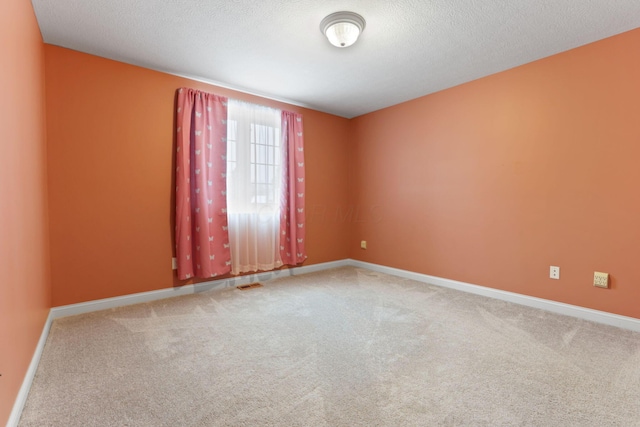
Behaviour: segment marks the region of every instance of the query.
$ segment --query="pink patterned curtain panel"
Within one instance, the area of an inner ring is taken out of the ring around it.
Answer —
[[[179,279],[188,279],[194,277],[209,278],[229,272],[231,267],[228,232],[226,190],[227,98],[187,88],[179,88],[176,115],[177,136],[176,175],[176,253]]]
[[[302,115],[291,112],[282,111],[282,122],[281,129],[284,148],[284,181],[283,196],[281,200],[280,239],[280,253],[283,264],[294,265],[301,263],[307,258],[305,246],[306,231],[305,214],[305,173]]]

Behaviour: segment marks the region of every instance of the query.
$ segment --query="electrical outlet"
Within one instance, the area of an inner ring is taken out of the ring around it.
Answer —
[[[172,268],[173,270],[177,270],[177,259],[178,258],[174,257],[172,259]]]
[[[550,266],[550,271],[549,276],[552,280],[553,279],[559,280],[560,276],[560,267],[556,266]]]
[[[361,249],[367,249],[367,242],[364,240],[362,240],[361,243]]]
[[[594,278],[593,285],[596,287],[605,288],[609,288],[609,277],[608,273],[600,272],[594,272]]]

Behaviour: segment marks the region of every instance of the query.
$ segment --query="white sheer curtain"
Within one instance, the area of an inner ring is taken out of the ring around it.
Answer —
[[[233,100],[228,100],[227,142],[227,200],[229,236],[233,274],[262,270],[271,270],[283,264],[280,255],[280,200],[282,189],[282,178],[283,150],[281,138],[281,114],[279,110]]]

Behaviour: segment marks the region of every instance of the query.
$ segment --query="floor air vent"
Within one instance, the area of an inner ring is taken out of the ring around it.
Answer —
[[[262,287],[263,285],[259,283],[251,283],[253,284],[249,284],[237,286],[237,289],[244,290],[246,290],[254,288]]]

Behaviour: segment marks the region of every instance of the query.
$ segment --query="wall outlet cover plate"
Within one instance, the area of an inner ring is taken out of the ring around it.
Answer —
[[[608,273],[600,272],[594,272],[594,278],[593,285],[596,287],[605,288],[609,288],[609,277]]]

